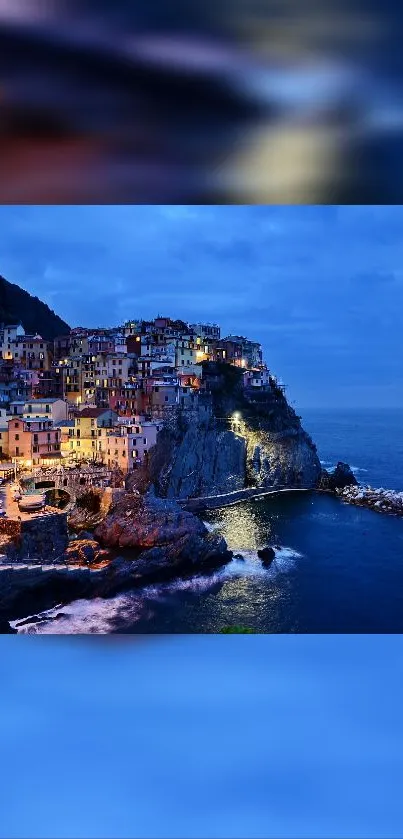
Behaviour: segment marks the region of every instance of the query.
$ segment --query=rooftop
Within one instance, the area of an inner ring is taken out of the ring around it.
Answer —
[[[96,418],[100,416],[110,410],[109,408],[86,408],[82,410],[77,414],[78,418],[84,417],[85,418]]]
[[[40,398],[36,399],[28,399],[22,404],[33,404],[31,405],[40,404],[52,404],[59,401],[64,401],[60,398]],[[14,403],[12,404],[16,404],[18,403]]]

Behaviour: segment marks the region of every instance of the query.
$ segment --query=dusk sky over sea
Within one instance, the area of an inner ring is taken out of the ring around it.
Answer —
[[[40,206],[0,207],[0,273],[45,302],[71,325],[114,326],[131,317],[151,317],[161,314],[191,321],[220,322],[223,334],[244,334],[263,343],[266,363],[285,382],[290,400],[299,408],[315,406],[403,407],[403,372],[401,362],[401,314],[403,303],[403,211],[401,206]]]

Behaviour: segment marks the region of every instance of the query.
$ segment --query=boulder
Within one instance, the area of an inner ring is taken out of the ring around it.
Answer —
[[[257,551],[257,555],[261,560],[264,567],[269,567],[275,557],[275,552],[274,547],[268,546],[264,548]]]
[[[336,467],[331,473],[326,470],[322,470],[320,480],[318,486],[320,489],[327,490],[334,492],[338,489],[342,489],[348,486],[357,486],[358,483],[349,465],[343,462],[338,462]]]
[[[217,534],[209,532],[203,522],[193,514],[183,510],[175,502],[160,499],[149,495],[142,497],[127,492],[120,501],[97,528],[94,535],[105,547],[117,549],[122,548],[134,549],[143,563],[149,563],[162,569],[166,566],[170,569],[193,571],[200,567],[214,567],[229,561],[232,557],[224,539]]]
[[[92,539],[77,539],[70,543],[63,555],[64,561],[69,564],[91,564],[98,561],[98,554],[100,550],[100,546],[98,542]]]

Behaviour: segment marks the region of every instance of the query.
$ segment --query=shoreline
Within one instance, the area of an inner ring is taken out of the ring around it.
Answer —
[[[96,563],[85,565],[72,562],[35,564],[25,560],[11,562],[0,568],[4,590],[3,607],[0,611],[1,622],[19,620],[54,607],[61,603],[67,604],[79,599],[109,598],[121,592],[142,588],[148,584],[189,578],[200,573],[211,572],[227,563],[233,555],[230,551],[221,557],[217,556],[199,565],[185,562],[174,567],[155,562],[153,557],[128,558],[124,547],[113,550],[114,556],[97,567]],[[275,490],[248,490],[196,499],[187,499],[175,504],[193,515],[205,526],[202,517],[203,512],[214,511],[241,504],[252,499],[257,500],[299,492],[330,495],[346,503],[397,516],[403,516],[403,493],[390,490],[365,488],[358,485],[336,490],[320,488],[283,488]],[[192,501],[198,509],[185,509]],[[70,547],[81,541],[77,538],[70,541]]]

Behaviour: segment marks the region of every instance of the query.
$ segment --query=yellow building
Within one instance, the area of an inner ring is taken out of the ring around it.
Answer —
[[[69,429],[70,432],[68,442],[68,449],[70,457],[75,460],[94,460],[99,459],[97,442],[102,432],[102,428],[112,428],[118,423],[118,415],[113,411],[109,409],[95,408],[84,408],[75,417],[73,421],[73,427]]]

